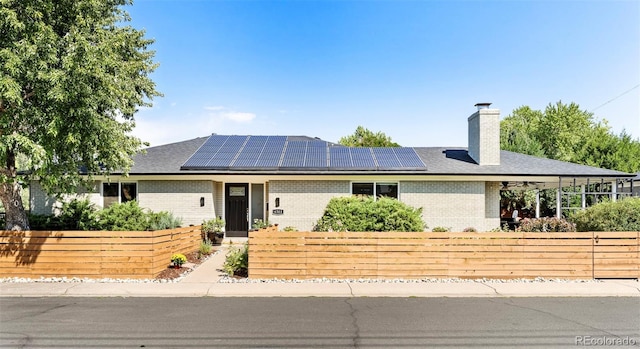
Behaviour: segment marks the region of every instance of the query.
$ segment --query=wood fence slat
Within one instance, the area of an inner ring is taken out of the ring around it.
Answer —
[[[289,277],[294,274],[286,266],[294,266],[301,269],[295,277],[340,277],[344,278],[363,277],[412,277],[430,274],[442,277],[497,277],[501,278],[536,277],[590,278],[594,276],[594,266],[602,268],[605,275],[625,275],[635,272],[635,278],[639,276],[640,252],[638,246],[639,232],[614,233],[401,233],[397,232],[377,233],[355,233],[289,232],[281,237],[286,245],[278,244],[279,232],[271,232],[252,234],[249,240],[250,262],[250,276],[267,275],[274,277]],[[260,265],[260,273],[252,272],[253,265]],[[287,270],[285,274],[278,274],[280,268]],[[274,270],[266,271],[268,266],[273,266]],[[595,248],[594,244],[597,239],[600,245]]]
[[[200,226],[156,231],[144,231],[140,232],[118,231],[34,231],[21,232],[0,231],[0,251],[4,253],[0,258],[0,276],[19,275],[27,277],[54,276],[81,277],[152,278],[166,268],[169,263],[170,255],[177,252],[186,253],[197,250],[201,237]]]

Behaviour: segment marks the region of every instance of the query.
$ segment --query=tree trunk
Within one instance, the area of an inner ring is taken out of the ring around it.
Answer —
[[[28,230],[30,229],[27,215],[23,205],[22,199],[20,194],[22,187],[17,183],[4,183],[0,185],[0,199],[2,202],[5,209],[5,230]]]

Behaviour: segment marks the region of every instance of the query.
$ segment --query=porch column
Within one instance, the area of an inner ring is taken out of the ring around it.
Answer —
[[[618,182],[617,184],[617,179],[613,182],[612,183],[612,187],[611,198],[612,202],[616,202],[617,200],[617,188]]]
[[[586,188],[584,184],[582,185],[581,186],[581,196],[582,200],[581,202],[581,206],[583,210],[586,208]]]
[[[562,177],[559,177],[558,189],[556,197],[556,216],[557,218],[561,218],[562,214],[562,198],[561,194],[562,184]]]
[[[536,212],[535,216],[536,218],[540,218],[540,191],[538,188],[536,191]]]

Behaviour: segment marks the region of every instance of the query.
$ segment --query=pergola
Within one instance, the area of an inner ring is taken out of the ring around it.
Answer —
[[[589,204],[601,201],[606,198],[612,201],[616,201],[621,198],[640,195],[637,184],[640,175],[634,177],[633,175],[612,177],[608,176],[568,176],[545,177],[527,178],[529,177],[511,178],[502,182],[502,190],[536,190],[536,218],[540,218],[540,190],[547,189],[556,189],[556,200],[558,204],[556,207],[556,217],[562,217],[564,211],[588,208]],[[572,202],[577,201],[576,197],[579,197],[580,206],[572,205]]]

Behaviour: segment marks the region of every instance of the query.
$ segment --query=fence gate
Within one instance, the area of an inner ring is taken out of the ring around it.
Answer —
[[[639,262],[640,258],[639,245],[639,232],[593,232],[593,278],[640,278]]]

